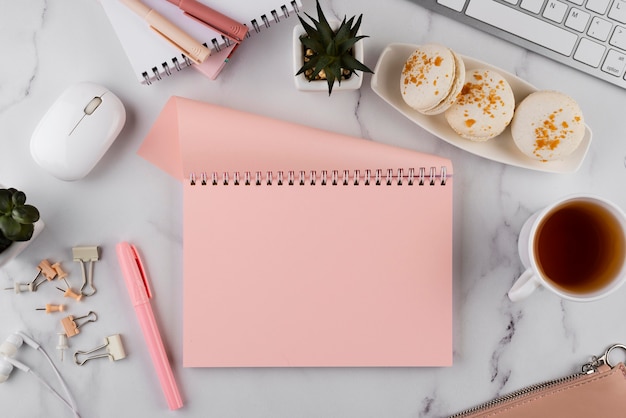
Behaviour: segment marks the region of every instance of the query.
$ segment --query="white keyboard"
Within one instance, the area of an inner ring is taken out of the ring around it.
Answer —
[[[424,7],[507,40],[620,87],[626,88],[626,0],[419,0],[410,0]]]

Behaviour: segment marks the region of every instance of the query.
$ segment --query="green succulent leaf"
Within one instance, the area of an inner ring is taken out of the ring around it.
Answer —
[[[312,19],[321,35],[321,39],[324,43],[328,43],[332,40],[334,36],[334,32],[324,14],[318,0],[316,3],[316,8],[319,20],[317,22]]]
[[[317,62],[315,66],[314,72],[314,76],[318,74],[321,70],[327,68],[330,64],[332,60],[332,57],[327,56],[323,55],[321,55],[317,57]]]
[[[327,55],[331,57],[337,57],[338,55],[337,45],[335,41],[333,40],[331,40],[327,45],[325,49],[326,56]]]
[[[11,210],[13,205],[12,204],[12,192],[6,189],[0,189],[0,214],[6,214],[10,213]]]
[[[327,78],[327,82],[329,95],[330,96],[332,92],[332,89],[334,85],[335,79],[333,78]]]
[[[12,216],[18,223],[23,224],[30,224],[34,223],[38,221],[40,216],[39,211],[34,206],[26,204],[28,205],[18,206],[13,208],[12,212]]]
[[[324,50],[324,46],[319,40],[309,37],[301,37],[301,42],[305,48],[310,49],[314,51],[319,51]]]
[[[15,191],[12,196],[12,202],[14,206],[20,206],[25,204],[26,200],[26,196],[24,192],[19,191]]]
[[[5,237],[4,236],[0,230],[0,253],[7,249],[12,243],[12,241]]]
[[[342,64],[343,68],[349,69],[352,71],[357,70],[369,73],[374,73],[370,68],[366,66],[351,55],[343,55],[342,58]]]
[[[21,224],[15,220],[9,215],[0,216],[0,229],[5,237],[11,240],[15,241],[15,237],[20,234],[21,228]]]
[[[362,35],[357,37],[351,38],[347,40],[346,40],[339,45],[338,51],[338,55],[344,56],[348,55],[352,56],[353,55],[349,53],[351,48],[360,40],[364,38],[365,38],[369,37],[367,36]]]
[[[299,15],[298,16],[299,20],[306,32],[308,37],[313,38],[317,38],[318,34],[317,29],[308,23]],[[311,19],[313,21],[314,21],[309,15],[305,13],[305,15]]]
[[[34,225],[32,224],[20,224],[20,229],[18,233],[13,236],[7,238],[14,240],[12,241],[27,241],[31,239],[34,232]]]
[[[349,38],[350,38],[350,23],[353,19],[354,18],[349,19],[351,20],[347,22],[345,16],[340,26],[335,35],[335,39],[336,39],[338,43],[340,43],[344,41]]]
[[[364,16],[361,14],[354,25],[351,30],[350,35],[352,37],[356,36],[360,28],[362,20],[362,16]]]
[[[317,65],[318,57],[314,56],[315,57],[311,57],[311,59],[303,64],[303,65],[295,75],[299,75],[303,73],[308,70],[314,70],[316,65]]]

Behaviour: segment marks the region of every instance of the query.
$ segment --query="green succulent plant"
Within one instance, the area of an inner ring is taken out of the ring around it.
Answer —
[[[355,15],[348,20],[345,16],[336,32],[332,29],[322,10],[318,0],[316,4],[318,21],[306,13],[304,14],[312,21],[313,26],[305,21],[299,14],[298,17],[307,34],[299,37],[305,51],[305,59],[303,65],[296,74],[297,76],[304,73],[306,78],[310,81],[323,78],[327,80],[329,95],[331,94],[335,82],[341,83],[342,78],[348,78],[354,74],[358,77],[357,70],[370,73],[374,72],[355,58],[352,53],[353,46],[367,35],[357,35],[362,19],[362,14],[355,20]]]
[[[26,203],[26,194],[13,188],[0,189],[0,253],[7,248],[15,241],[27,241],[31,239],[34,231],[34,223],[39,220],[40,214],[37,208]]]

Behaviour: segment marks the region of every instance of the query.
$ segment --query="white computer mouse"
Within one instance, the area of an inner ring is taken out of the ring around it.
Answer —
[[[81,179],[90,172],[115,140],[124,125],[126,118],[125,108],[119,98],[105,87],[94,83],[83,82],[69,86],[53,104],[43,117],[32,134],[30,145],[31,154],[37,164],[54,176],[62,180],[71,181]]]

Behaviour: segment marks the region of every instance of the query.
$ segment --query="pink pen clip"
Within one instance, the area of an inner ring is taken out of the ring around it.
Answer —
[[[119,242],[116,247],[118,259],[126,284],[142,330],[153,362],[170,410],[180,409],[183,403],[166,354],[150,303],[152,295],[145,270],[135,247],[127,242]]]
[[[179,7],[188,16],[205,25],[210,27],[221,34],[237,43],[241,43],[248,32],[247,26],[195,0],[166,0]]]

